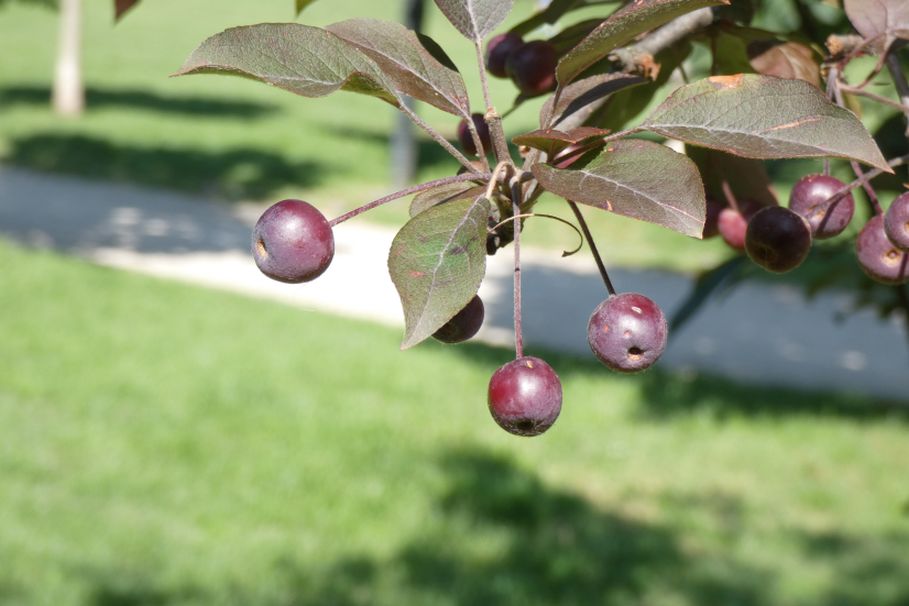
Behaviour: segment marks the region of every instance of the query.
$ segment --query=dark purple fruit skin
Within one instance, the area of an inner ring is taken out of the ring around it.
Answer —
[[[494,37],[488,42],[485,60],[486,69],[492,75],[499,78],[504,78],[508,77],[506,66],[508,58],[514,51],[523,46],[524,42],[520,35],[512,33],[506,33]]]
[[[825,239],[833,237],[843,232],[852,220],[855,208],[854,198],[851,193],[832,203],[827,200],[846,185],[834,177],[818,174],[805,176],[797,182],[790,195],[789,208],[803,217],[808,221],[815,239]]]
[[[706,202],[706,215],[703,233],[703,239],[713,238],[719,234],[719,228],[718,224],[719,216],[724,207],[722,203],[711,197],[707,197]]]
[[[544,360],[531,356],[525,356],[503,365],[491,377],[488,389],[488,404],[490,412],[500,427],[513,434],[521,436],[536,436],[548,430],[559,416],[562,402],[562,388],[560,380],[554,370]]]
[[[806,219],[790,209],[775,206],[764,208],[755,214],[748,223],[745,241],[745,248],[748,255],[756,264],[774,273],[785,273],[797,267],[807,258],[812,242],[811,227]]]
[[[453,344],[464,342],[475,336],[481,327],[485,316],[485,309],[482,301],[479,296],[474,296],[468,304],[432,335],[437,340],[444,343]]]
[[[286,199],[275,204],[265,211],[259,219],[253,231],[252,252],[259,269],[270,278],[287,283],[299,283],[313,280],[323,273],[331,263],[334,253],[334,240],[331,226],[319,210],[305,201]]]
[[[508,75],[524,96],[537,96],[556,89],[556,83],[555,71],[558,61],[557,51],[553,45],[546,41],[536,40],[525,44],[511,53],[506,63],[506,70]]]
[[[463,149],[470,155],[477,155],[478,151],[472,136],[466,119],[462,119],[458,124],[457,135],[459,141]],[[485,152],[491,149],[491,138],[489,128],[483,115],[478,113],[475,113],[471,115]]]
[[[878,282],[886,284],[901,284],[909,282],[909,254],[898,249],[890,240],[884,230],[884,221],[882,215],[874,215],[866,224],[860,232],[856,240],[856,251],[860,267],[869,277]]]
[[[890,240],[895,246],[903,251],[909,252],[909,191],[897,197],[891,204],[884,217],[884,228],[887,235]]]
[[[647,369],[658,359],[665,349],[668,336],[668,324],[662,311],[657,304],[647,297],[638,293],[624,293],[617,295],[612,295],[598,305],[590,317],[587,332],[589,346],[596,357],[609,368],[618,372],[631,373],[639,372]]]

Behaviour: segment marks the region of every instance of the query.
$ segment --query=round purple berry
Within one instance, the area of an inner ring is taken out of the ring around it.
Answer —
[[[536,436],[546,431],[556,420],[560,413],[562,401],[562,386],[557,374],[546,362],[537,357],[525,356],[503,365],[491,377],[488,389],[488,404],[490,412],[500,427],[513,434],[523,436]]]
[[[311,281],[323,273],[331,263],[334,253],[334,240],[331,226],[319,210],[307,202],[293,199],[286,199],[268,208],[259,219],[253,230],[252,251],[256,264],[263,273],[273,279],[284,282],[295,283]]]
[[[755,214],[748,223],[745,241],[745,248],[748,255],[755,263],[771,272],[783,273],[798,267],[807,257],[812,244],[811,227],[805,218],[789,209],[777,206],[764,208]]]
[[[890,240],[884,230],[884,221],[882,215],[874,215],[866,224],[860,232],[856,240],[856,252],[860,266],[867,275],[874,280],[886,284],[901,284],[909,281],[909,254],[898,249]]]
[[[902,251],[909,252],[909,191],[897,197],[891,204],[884,217],[884,228],[888,237],[893,244]]]
[[[488,42],[485,60],[485,64],[488,72],[492,75],[499,78],[507,78],[506,66],[508,58],[514,51],[523,46],[524,42],[520,35],[508,32],[494,37]]]
[[[466,119],[462,119],[458,124],[457,135],[459,142],[464,150],[471,155],[478,155],[479,152],[471,133]],[[480,139],[484,152],[491,150],[491,137],[489,128],[483,115],[479,113],[473,113],[471,117]]]
[[[506,72],[524,96],[537,96],[554,90],[556,86],[555,70],[558,62],[558,56],[555,47],[549,42],[537,40],[525,44],[512,52],[508,57],[506,65]]]
[[[598,359],[609,368],[624,373],[632,373],[642,371],[648,368],[658,359],[665,349],[668,335],[668,324],[660,307],[646,296],[636,293],[623,293],[618,295],[612,295],[598,305],[590,317],[587,331],[589,347]]]
[[[801,178],[793,188],[790,197],[789,208],[803,217],[808,221],[814,238],[819,239],[831,238],[843,232],[852,220],[855,208],[854,198],[849,192],[835,200],[830,199],[846,186],[843,182],[831,176],[816,174]]]
[[[482,326],[485,314],[485,309],[482,301],[479,296],[474,296],[468,304],[433,334],[434,338],[440,342],[452,344],[460,343],[470,339],[477,333]]]

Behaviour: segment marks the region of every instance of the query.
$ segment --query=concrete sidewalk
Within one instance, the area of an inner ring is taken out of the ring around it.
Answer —
[[[249,254],[250,229],[262,209],[221,205],[194,197],[125,185],[89,181],[0,166],[0,235],[29,246],[48,247],[106,265],[282,301],[308,309],[315,309],[402,326],[400,302],[386,270],[386,255],[395,232],[354,220],[336,228],[336,256],[329,270],[314,283],[286,286],[260,275]],[[880,321],[870,310],[849,314],[850,295],[829,292],[809,302],[793,287],[753,283],[741,285],[728,296],[711,299],[683,329],[670,336],[670,344],[660,363],[663,368],[711,373],[749,382],[862,393],[909,402],[909,351],[902,321]],[[563,260],[557,252],[530,250],[523,257],[525,342],[530,352],[538,346],[587,355],[586,326],[588,316],[605,294],[592,260],[584,253]],[[480,292],[488,312],[481,339],[506,346],[512,341],[512,273],[510,248],[489,259],[487,278]],[[616,270],[610,274],[622,290],[643,292],[670,313],[684,300],[693,283],[688,276],[660,272]]]

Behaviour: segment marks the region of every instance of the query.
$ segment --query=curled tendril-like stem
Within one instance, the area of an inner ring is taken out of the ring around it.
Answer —
[[[554,215],[543,213],[534,213],[522,213],[518,215],[512,216],[501,221],[489,229],[489,233],[494,233],[499,228],[518,219],[525,219],[533,217],[540,217],[555,220],[568,226],[575,231],[579,239],[577,247],[569,251],[562,251],[562,257],[567,257],[575,254],[580,251],[583,246],[584,241],[584,237],[579,228],[569,221],[563,218]]]

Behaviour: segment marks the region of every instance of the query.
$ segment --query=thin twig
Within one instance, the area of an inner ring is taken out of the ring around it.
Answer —
[[[439,133],[423,120],[412,110],[402,103],[400,105],[401,110],[418,126],[454,157],[459,163],[473,173],[479,173],[477,167],[448,141]]]
[[[436,187],[462,182],[479,181],[485,181],[491,178],[492,174],[488,173],[484,174],[480,173],[465,173],[465,174],[442,178],[404,189],[375,200],[339,216],[329,222],[332,227],[384,204],[391,202],[410,195],[420,193]]]
[[[515,218],[514,225],[514,300],[514,310],[515,354],[517,359],[524,357],[524,351],[522,329],[522,294],[521,271],[521,219],[520,206],[522,189],[518,179],[512,179],[511,186],[512,212]]]

